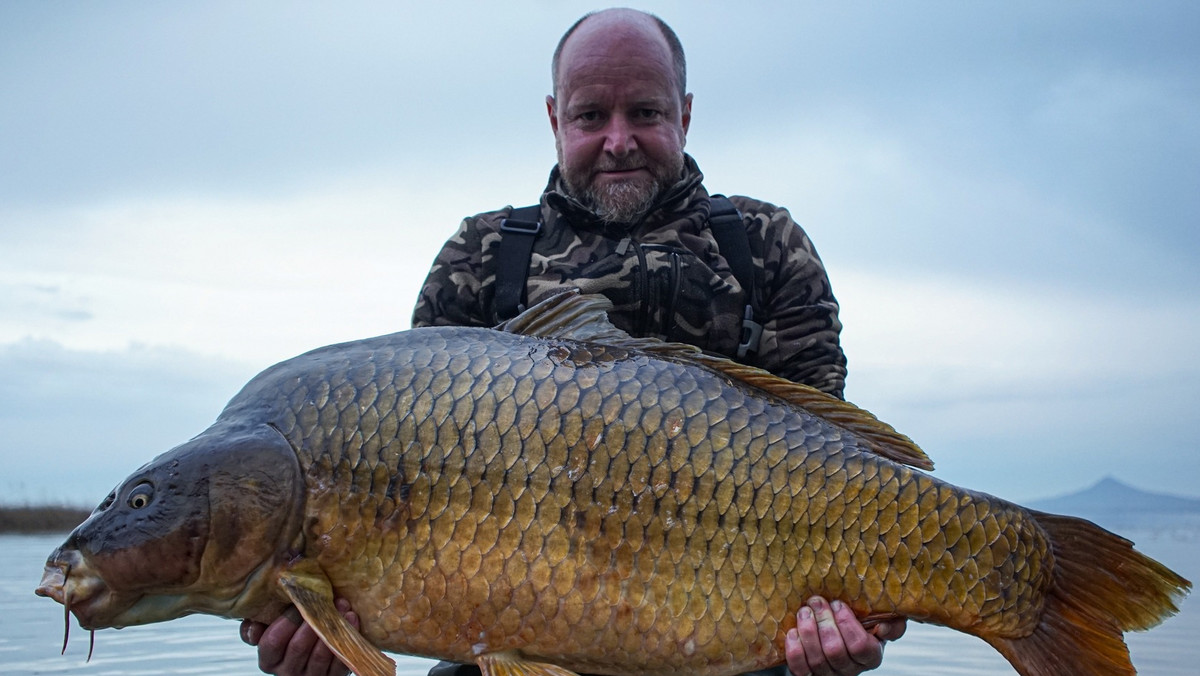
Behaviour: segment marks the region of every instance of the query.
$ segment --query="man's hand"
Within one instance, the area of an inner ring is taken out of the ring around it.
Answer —
[[[332,652],[309,625],[303,621],[295,607],[291,607],[269,625],[248,620],[242,622],[240,632],[243,641],[258,648],[259,667],[262,672],[279,676],[345,676],[350,671]],[[358,616],[350,609],[349,602],[343,599],[336,599],[335,606],[355,629],[359,628]]]
[[[839,601],[828,602],[820,597],[813,597],[797,614],[797,627],[786,634],[785,650],[788,669],[796,676],[854,676],[879,667],[882,662],[884,641],[899,639],[906,631],[906,620],[879,623],[870,630],[865,629],[852,610]]]

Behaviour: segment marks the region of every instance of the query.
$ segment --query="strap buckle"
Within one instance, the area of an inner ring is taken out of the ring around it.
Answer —
[[[541,221],[527,221],[508,218],[501,219],[500,230],[502,231],[535,236],[540,233],[542,226]]]
[[[750,352],[758,353],[761,336],[763,329],[763,325],[755,321],[753,315],[753,310],[751,305],[746,305],[742,325],[741,340],[738,346],[737,353],[738,359],[742,359]]]

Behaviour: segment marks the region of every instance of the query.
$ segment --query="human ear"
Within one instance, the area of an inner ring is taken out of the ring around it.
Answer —
[[[681,123],[685,138],[690,126],[691,112],[693,97],[691,93],[685,95],[681,108]]]
[[[558,122],[556,112],[556,103],[554,97],[551,95],[547,95],[546,100],[546,104],[549,121],[553,132],[557,137],[558,131]]]

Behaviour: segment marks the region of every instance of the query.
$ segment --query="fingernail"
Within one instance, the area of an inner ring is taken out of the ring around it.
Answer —
[[[836,612],[840,611],[845,605],[839,600],[832,600],[831,605],[832,609]]]
[[[801,618],[805,620],[808,620],[812,618],[813,612],[809,606],[805,606],[800,609],[799,613]]]

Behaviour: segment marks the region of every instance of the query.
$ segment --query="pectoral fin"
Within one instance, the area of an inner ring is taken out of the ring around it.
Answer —
[[[314,566],[311,571],[298,567],[280,573],[279,580],[282,587],[306,621],[315,631],[326,645],[358,676],[395,676],[395,663],[369,642],[342,617],[335,607],[332,588],[327,578]]]
[[[482,672],[482,676],[579,676],[573,672],[557,665],[526,660],[517,652],[499,652],[482,655],[477,660],[477,664]]]

